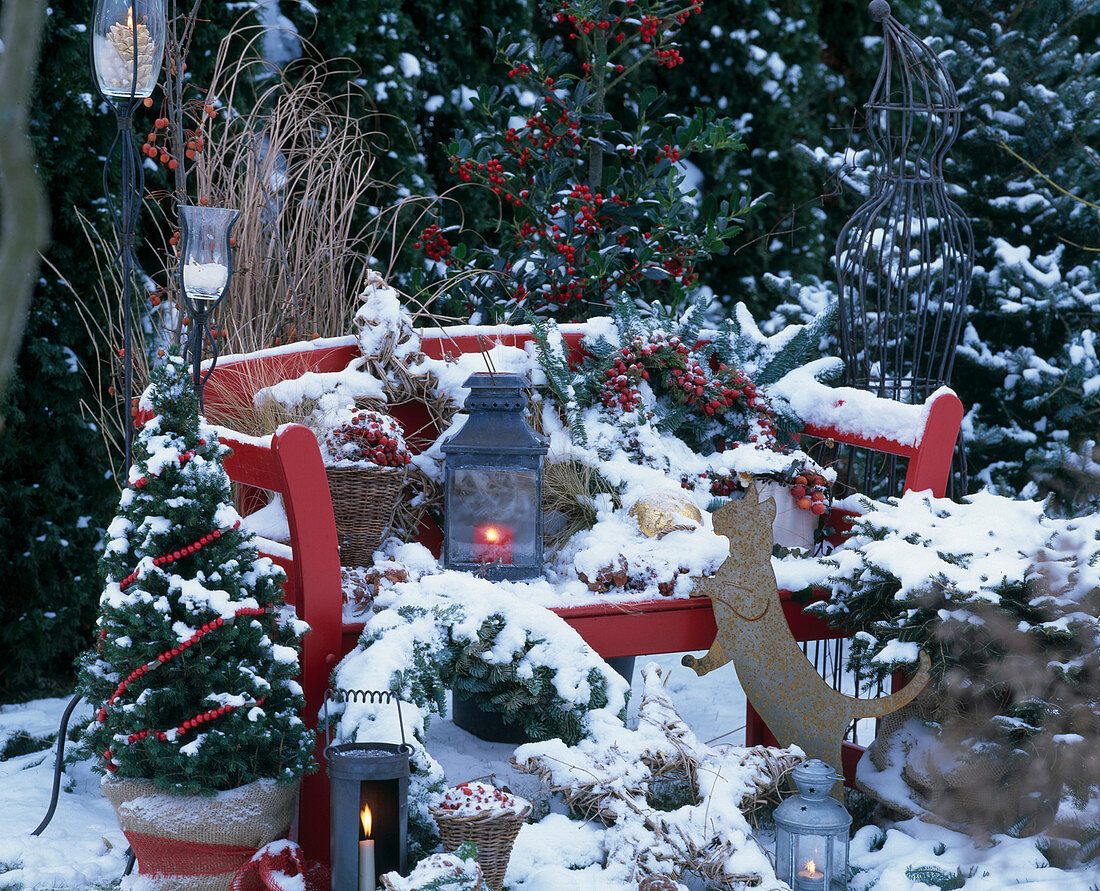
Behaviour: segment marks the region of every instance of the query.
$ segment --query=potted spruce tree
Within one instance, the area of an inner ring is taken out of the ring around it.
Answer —
[[[84,736],[105,776],[103,786],[151,888],[227,889],[236,869],[258,848],[285,835],[290,826],[300,777],[312,764],[313,735],[298,717],[304,700],[297,682],[300,638],[308,628],[282,607],[282,570],[258,554],[253,535],[241,527],[221,459],[226,452],[213,428],[201,423],[185,362],[174,353],[156,370],[142,407],[152,414],[134,444],[134,459],[100,565],[104,579],[96,647],[80,659],[79,689],[97,710]]]

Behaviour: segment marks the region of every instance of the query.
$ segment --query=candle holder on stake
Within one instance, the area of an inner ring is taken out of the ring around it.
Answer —
[[[776,875],[797,891],[847,891],[849,834],[852,818],[841,804],[829,796],[835,783],[843,779],[831,766],[816,758],[794,767],[791,775],[799,793],[788,798],[776,807],[773,815],[776,838]]]
[[[494,580],[531,578],[541,574],[543,553],[541,496],[543,459],[549,446],[544,438],[531,430],[524,419],[526,378],[518,374],[474,373],[463,384],[471,391],[464,404],[469,416],[462,428],[441,446],[445,457],[443,561],[445,568],[475,572]]]
[[[324,753],[330,780],[331,856],[332,887],[344,891],[374,891],[379,875],[395,870],[404,873],[407,867],[408,792],[411,746],[406,743],[398,695],[390,691],[331,689],[326,692],[325,707],[326,746]],[[332,745],[327,710],[328,701],[395,702],[402,742],[398,744],[375,742]]]
[[[96,0],[93,11],[90,66],[98,91],[113,106],[116,116],[116,134],[107,153],[102,174],[103,191],[120,244],[115,259],[121,262],[121,298],[123,313],[123,367],[125,460],[127,471],[132,461],[132,424],[130,416],[133,382],[131,291],[136,223],[144,190],[144,172],[133,130],[133,115],[140,103],[151,95],[159,78],[165,47],[166,18],[163,0]],[[121,153],[121,185],[118,205],[112,197],[108,176],[119,149]]]
[[[180,226],[180,259],[179,266],[180,286],[190,321],[187,349],[187,356],[192,364],[194,385],[201,413],[203,409],[203,389],[214,369],[218,356],[218,340],[209,326],[209,317],[224,295],[232,275],[232,249],[230,232],[240,213],[236,209],[196,205],[180,205],[178,209]],[[204,338],[211,344],[211,362],[205,374],[200,371]]]

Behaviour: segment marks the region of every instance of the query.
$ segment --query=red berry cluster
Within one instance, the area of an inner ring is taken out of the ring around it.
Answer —
[[[158,117],[154,122],[153,128],[148,134],[141,148],[142,153],[151,159],[155,160],[173,170],[178,168],[179,162],[168,142],[166,131],[170,123],[166,117]],[[194,159],[206,148],[201,121],[194,129],[185,133],[188,137],[185,146],[184,155],[189,161]]]
[[[604,376],[608,379],[601,389],[601,401],[606,409],[617,409],[624,413],[634,410],[641,404],[641,395],[636,385],[639,380],[649,380],[649,373],[640,359],[627,349],[622,349],[618,358],[614,358],[612,366],[604,370]]]
[[[328,431],[325,437],[325,443],[329,452],[334,458],[384,467],[403,467],[410,462],[411,456],[404,441],[401,428],[397,421],[391,417],[371,410],[355,411],[348,420]]]
[[[430,259],[444,262],[447,267],[451,265],[450,255],[452,250],[451,244],[443,234],[438,224],[433,223],[426,227],[421,234],[421,239],[413,244],[416,249],[423,249]]]
[[[825,513],[831,500],[831,484],[821,475],[808,471],[795,477],[790,487],[790,491],[799,509],[811,511],[815,515],[819,516]],[[709,473],[701,476],[701,482],[708,483],[709,493],[717,497],[727,497],[736,492],[741,490],[742,486],[735,475],[715,473]],[[681,479],[682,488],[693,490],[696,484],[693,478],[685,474]]]
[[[516,810],[517,799],[511,795],[485,783],[474,782],[461,784],[447,791],[438,808],[443,810],[468,812],[502,810]]]
[[[755,385],[738,369],[719,364],[715,371],[677,336],[668,337],[664,332],[656,331],[646,336],[638,335],[609,359],[600,383],[600,399],[605,408],[626,412],[635,409],[640,403],[638,384],[654,375],[651,384],[659,394],[663,392],[677,402],[689,405],[708,417],[720,416],[736,405],[748,416],[748,441],[765,443],[776,450],[774,414],[764,398],[757,394]]]
[[[684,59],[676,47],[664,49],[655,50],[654,55],[658,65],[662,67],[673,68],[684,63]]]
[[[698,14],[702,12],[703,0],[691,0],[691,4],[689,8],[676,15],[676,19],[679,24],[683,25],[692,14]]]
[[[827,508],[827,504],[831,499],[831,484],[821,475],[813,473],[806,473],[797,476],[791,489],[792,496],[796,498],[798,507],[803,510],[809,510],[816,515],[824,514]]]
[[[666,158],[672,161],[679,161],[681,156],[679,149],[666,143],[656,154],[656,159],[659,161]]]

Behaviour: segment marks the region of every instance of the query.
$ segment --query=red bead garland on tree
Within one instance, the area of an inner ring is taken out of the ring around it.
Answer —
[[[152,558],[154,566],[163,566],[176,561],[199,550],[204,546],[221,537],[223,530],[215,529],[189,545],[179,550]],[[120,591],[125,591],[137,578],[140,572],[140,565],[119,583]],[[236,529],[241,525],[238,519],[230,529]]]
[[[193,635],[178,646],[159,654],[156,659],[134,669],[125,680],[121,682],[103,707],[97,712],[96,719],[101,723],[105,721],[107,716],[107,706],[113,705],[126,690],[131,683],[143,676],[149,671],[178,656],[196,643],[207,634],[223,626],[225,621],[223,617],[219,617],[199,628]],[[196,715],[180,724],[175,730],[176,735],[181,735],[203,723],[242,707],[262,706],[264,699],[251,702],[246,702],[239,705],[222,705]],[[127,737],[126,744],[132,744],[151,735],[162,742],[168,740],[168,734],[163,731],[153,731],[147,728],[131,734]],[[257,616],[265,614],[266,609],[253,607],[242,607],[234,612],[234,618],[245,616]],[[116,769],[111,763],[112,757],[110,749],[104,752],[106,767],[112,771]]]
[[[178,456],[179,462],[181,467],[185,466],[197,453],[193,450],[188,450],[183,452]],[[132,485],[136,489],[142,488],[149,483],[149,477],[143,476],[135,480]]]

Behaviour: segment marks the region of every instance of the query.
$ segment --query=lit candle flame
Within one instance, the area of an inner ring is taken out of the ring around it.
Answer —
[[[807,861],[806,866],[806,871],[811,874],[812,874],[817,872],[816,865],[815,861],[811,859]]]
[[[372,816],[369,806],[364,805],[361,815],[361,823],[366,837],[370,839],[372,826]]]
[[[132,6],[128,7],[127,18],[127,23],[126,25],[127,29],[132,31],[134,26],[133,14],[133,10]]]
[[[490,544],[495,544],[499,542],[501,537],[499,528],[493,526],[489,526],[485,528],[484,533],[485,543]]]

